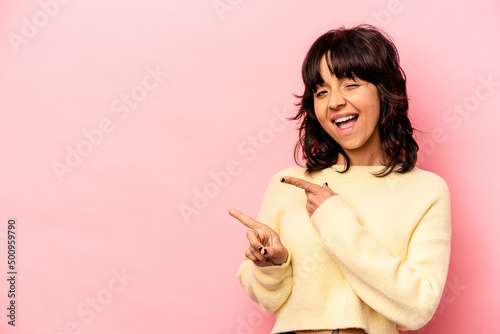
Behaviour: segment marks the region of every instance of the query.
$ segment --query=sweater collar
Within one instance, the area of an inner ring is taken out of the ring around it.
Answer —
[[[339,176],[350,178],[380,178],[375,175],[383,170],[386,166],[381,165],[379,166],[350,166],[348,172],[339,173]],[[329,169],[336,172],[341,172],[345,170],[345,165],[332,165]],[[394,173],[394,171],[389,174],[390,175]]]

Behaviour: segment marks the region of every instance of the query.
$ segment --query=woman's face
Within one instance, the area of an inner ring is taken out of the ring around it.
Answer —
[[[357,78],[353,79],[345,78],[339,79],[330,73],[324,55],[320,64],[320,73],[324,81],[317,89],[314,95],[314,108],[316,116],[324,130],[342,147],[354,164],[365,163],[366,159],[365,154],[382,157],[383,153],[378,128],[378,124],[380,113],[380,101],[377,89],[375,85]]]

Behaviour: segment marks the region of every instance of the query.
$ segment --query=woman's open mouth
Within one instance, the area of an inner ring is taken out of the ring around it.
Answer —
[[[356,123],[358,119],[358,115],[350,115],[338,119],[334,121],[335,125],[341,130],[347,130],[353,127]]]

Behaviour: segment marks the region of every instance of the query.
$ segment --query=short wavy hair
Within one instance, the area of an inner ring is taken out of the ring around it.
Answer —
[[[299,158],[302,152],[302,159],[305,160],[308,174],[330,167],[337,163],[339,153],[345,158],[346,164],[344,172],[348,170],[350,166],[349,158],[341,147],[322,127],[316,117],[314,109],[314,95],[317,86],[322,84],[323,80],[320,74],[320,61],[324,55],[331,73],[338,78],[358,78],[376,85],[380,100],[380,114],[378,126],[383,149],[390,159],[385,168],[376,176],[384,176],[395,170],[400,173],[404,173],[414,168],[417,158],[418,145],[413,137],[413,128],[408,117],[408,100],[406,88],[406,76],[400,65],[398,52],[391,38],[381,31],[370,25],[359,25],[349,29],[342,27],[329,31],[321,36],[313,43],[306,56],[302,66],[302,76],[305,87],[303,95],[295,95],[301,100],[296,104],[299,108],[298,113],[290,119],[300,122],[299,139],[296,145],[294,155],[296,163],[300,166]]]

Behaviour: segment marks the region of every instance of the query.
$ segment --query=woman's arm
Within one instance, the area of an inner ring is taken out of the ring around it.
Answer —
[[[286,263],[279,265],[275,265],[264,267],[259,267],[248,259],[245,259],[239,268],[237,276],[241,284],[251,299],[258,303],[263,310],[270,313],[277,311],[284,303],[288,298],[292,290],[292,271],[290,263],[290,255]]]
[[[418,329],[428,322],[437,308],[445,285],[450,255],[451,228],[449,190],[443,179],[433,184],[433,195],[428,198],[429,204],[428,208],[414,229],[409,241],[406,260],[394,256],[360,223],[355,212],[336,194],[326,184],[320,186],[298,178],[286,176],[280,180],[305,190],[307,198],[307,210],[314,226],[318,229],[324,246],[340,267],[353,290],[370,307],[405,329]]]
[[[288,298],[292,290],[292,278],[291,255],[290,251],[281,242],[279,238],[280,230],[280,216],[278,207],[275,200],[281,196],[276,196],[276,186],[280,184],[275,176],[270,184],[263,199],[257,222],[247,216],[240,214],[234,210],[230,211],[231,215],[239,220],[254,231],[249,235],[250,246],[245,253],[247,255],[240,267],[237,275],[241,284],[247,293],[253,300],[259,304],[261,308],[267,312],[274,312],[280,308]],[[261,254],[267,255],[269,262],[263,262],[261,258]],[[258,240],[252,240],[256,235]]]
[[[437,308],[445,285],[449,262],[451,234],[449,192],[444,180],[436,190],[436,194],[428,209],[415,228],[408,244],[407,258],[394,257],[358,220],[355,212],[346,204],[340,196],[332,196],[322,203],[311,216],[311,220],[320,233],[324,245],[340,267],[352,288],[363,301],[375,310],[406,329],[418,329],[429,321]]]

